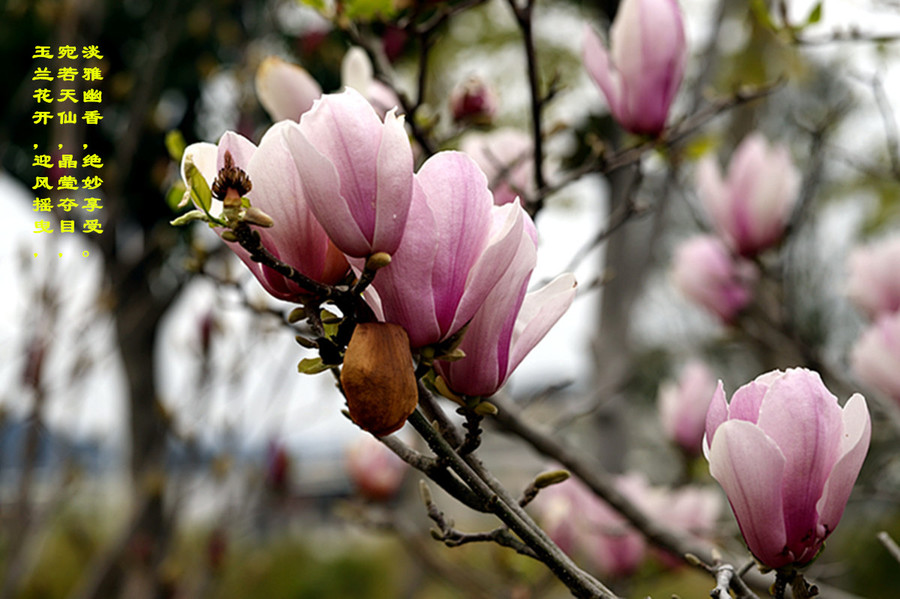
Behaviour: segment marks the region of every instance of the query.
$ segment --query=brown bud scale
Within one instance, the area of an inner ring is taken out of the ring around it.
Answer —
[[[406,331],[399,325],[387,323],[361,323],[356,326],[346,350],[340,379],[351,419],[361,428],[377,436],[385,436],[401,428],[416,407],[418,400],[416,380]]]

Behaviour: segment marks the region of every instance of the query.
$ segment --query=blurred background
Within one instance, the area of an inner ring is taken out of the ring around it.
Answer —
[[[343,403],[329,375],[300,376],[295,364],[307,355],[283,318],[291,307],[270,299],[208,227],[171,227],[180,198],[177,148],[234,130],[257,142],[271,122],[253,91],[256,68],[271,54],[303,66],[327,92],[340,90],[342,59],[355,40],[364,39],[393,72],[398,89],[412,96],[426,56],[426,94],[416,114],[441,149],[461,147],[466,136],[510,128],[530,135],[529,98],[521,33],[506,2],[297,2],[293,0],[4,0],[0,36],[5,92],[0,95],[0,189],[5,216],[0,263],[0,599],[74,597],[410,597],[565,597],[568,593],[537,563],[491,544],[449,549],[428,537],[428,521],[417,493],[418,479],[340,415]],[[802,365],[817,369],[842,402],[857,388],[848,367],[849,350],[865,324],[844,294],[845,258],[855,244],[897,231],[900,182],[892,107],[900,101],[898,45],[900,6],[889,0],[820,3],[822,17],[813,20],[816,3],[684,0],[691,60],[674,111],[676,120],[742,88],[780,82],[770,96],[705,118],[702,127],[663,153],[646,153],[636,200],[643,208],[610,237],[599,235],[614,221],[631,168],[576,177],[550,196],[536,220],[542,241],[535,282],[574,268],[582,288],[572,309],[522,366],[504,393],[613,474],[639,470],[656,485],[710,484],[704,459],[684,456],[662,436],[656,402],[660,383],[675,378],[690,358],[703,359],[730,391],[768,369]],[[673,247],[703,226],[693,188],[693,164],[707,152],[725,157],[753,129],[787,145],[803,175],[807,204],[778,255],[762,267],[779,274],[757,314],[727,326],[678,294],[668,276]],[[580,61],[583,23],[605,31],[617,2],[537,2],[534,22],[542,82],[552,96],[544,111],[548,177],[562,182],[600,145],[627,146]],[[897,404],[883,397],[869,402],[876,414],[872,450],[842,525],[815,567],[816,579],[859,597],[891,597],[900,569],[873,536],[884,528],[900,539]],[[35,213],[35,153],[46,151],[58,160],[59,146],[93,151],[103,159],[102,210],[84,218],[100,218],[103,234],[35,234],[35,220],[67,218],[62,212]],[[99,46],[103,120],[96,125],[35,124],[35,46]],[[651,557],[612,584],[627,597],[708,594],[710,578]],[[520,489],[549,464],[521,444],[489,430],[483,458],[511,489]],[[497,111],[476,123],[456,118],[447,100],[473,76],[496,93]],[[437,493],[439,503],[468,531],[493,526]],[[740,547],[732,517],[723,506],[715,534],[718,541]],[[423,36],[421,25],[452,5],[466,6]],[[779,315],[770,331],[767,309]]]

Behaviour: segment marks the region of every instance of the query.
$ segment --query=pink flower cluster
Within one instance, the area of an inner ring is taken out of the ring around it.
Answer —
[[[673,268],[673,281],[687,297],[719,316],[722,321],[730,323],[752,298],[752,285],[757,276],[756,268],[749,259],[776,245],[781,240],[799,194],[800,176],[785,147],[771,145],[757,132],[746,137],[736,150],[724,179],[714,158],[708,155],[698,164],[697,175],[698,194],[716,235],[697,236],[683,243],[676,251]]]
[[[221,173],[230,164],[250,180],[240,194],[272,218],[275,226],[260,230],[263,246],[276,257],[312,279],[331,285],[345,277],[351,268],[360,273],[368,257],[380,252],[391,255],[390,263],[378,271],[365,297],[378,319],[404,327],[414,349],[444,342],[467,326],[461,347],[468,357],[451,363],[437,362],[437,369],[451,390],[459,394],[487,396],[496,392],[523,358],[567,309],[575,295],[575,277],[566,273],[538,291],[526,292],[536,260],[536,229],[518,201],[496,206],[485,176],[472,159],[459,152],[436,153],[414,173],[413,154],[401,117],[391,108],[382,118],[368,100],[351,87],[346,92],[322,96],[296,121],[277,122],[257,145],[235,133],[226,133],[217,145],[205,143],[189,145],[184,154],[183,176],[189,182],[186,164],[193,164],[217,194]],[[303,303],[304,291],[274,271],[251,260],[243,248],[231,245],[269,293],[281,299]]]
[[[535,502],[543,527],[554,542],[570,555],[582,555],[602,576],[625,577],[634,573],[644,562],[648,554],[648,545],[642,534],[630,526],[622,516],[598,497],[583,483],[575,478],[542,490]],[[674,490],[662,487],[651,487],[642,476],[635,474],[620,476],[616,481],[617,488],[624,496],[649,517],[665,524],[671,531],[707,540],[711,535],[721,509],[720,495],[713,489],[700,487],[684,487]],[[667,565],[674,565],[681,561],[666,555],[660,555],[662,562]]]
[[[871,322],[853,347],[851,355],[852,368],[862,381],[900,402],[900,276],[897,271],[897,265],[900,258],[900,237],[891,237],[856,249],[852,253],[848,261],[849,275],[847,290],[849,297]]]

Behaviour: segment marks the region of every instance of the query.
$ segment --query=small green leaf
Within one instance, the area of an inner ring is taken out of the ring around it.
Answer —
[[[318,358],[306,358],[301,360],[298,364],[298,372],[302,374],[317,374],[329,369],[329,366],[323,364],[322,359],[317,357]]]
[[[396,9],[394,0],[346,0],[344,3],[346,16],[352,20],[374,20],[378,18],[388,20],[396,13]]]
[[[166,203],[174,213],[184,207],[183,200],[185,196],[186,189],[184,185],[180,180],[177,183],[173,184],[167,193],[166,198]]]
[[[771,31],[777,31],[777,28],[770,15],[767,4],[765,0],[750,0],[750,6],[751,12],[760,24]]]
[[[208,219],[207,214],[199,210],[192,210],[170,221],[170,224],[174,226],[182,226],[194,221],[199,220],[207,221]]]
[[[819,0],[812,9],[809,14],[806,20],[806,25],[810,25],[815,24],[821,21],[823,14],[823,4],[822,0]]]
[[[332,338],[337,334],[339,326],[342,320],[342,318],[326,309],[322,309],[320,315],[324,331],[326,337]]]
[[[318,12],[323,14],[326,13],[327,6],[325,0],[299,0],[300,4],[308,6],[312,8]]]
[[[186,146],[185,140],[182,134],[179,130],[175,129],[169,131],[165,136],[165,145],[170,156],[173,160],[180,163]]]
[[[188,186],[192,199],[197,206],[209,215],[209,210],[212,204],[212,196],[209,186],[203,176],[196,167],[189,155],[184,164],[184,169],[188,182]]]

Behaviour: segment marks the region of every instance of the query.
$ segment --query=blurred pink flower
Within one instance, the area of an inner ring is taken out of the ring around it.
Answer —
[[[263,137],[258,147],[244,137],[232,132],[225,132],[218,144],[196,143],[188,146],[183,154],[182,173],[186,183],[185,164],[190,160],[211,187],[224,167],[226,152],[231,156],[235,166],[246,174],[252,186],[248,191],[234,190],[249,199],[252,205],[272,217],[275,225],[270,228],[257,228],[264,247],[278,258],[314,280],[331,285],[340,280],[349,269],[346,259],[331,243],[328,237],[313,215],[302,193],[300,178],[281,135],[289,122],[282,122],[271,127]],[[239,256],[268,292],[278,298],[289,301],[301,299],[303,291],[294,283],[269,268],[251,260],[247,252],[235,243],[228,243],[229,247]],[[221,211],[220,202],[216,200],[213,212]]]
[[[599,498],[581,481],[574,478],[541,491],[534,503],[543,527],[554,542],[569,555],[582,554],[603,576],[624,577],[631,575],[641,566],[647,555],[647,544],[642,534],[632,527],[620,514]],[[668,488],[651,486],[642,475],[633,473],[617,477],[615,483],[618,491],[649,518],[660,523],[673,532],[705,540],[711,536],[722,505],[720,494],[712,488],[688,486],[673,490]],[[681,560],[663,555],[664,564],[674,568]]]
[[[534,234],[530,219],[518,203],[499,207],[495,206],[484,175],[469,157],[459,152],[440,152],[429,159],[419,170],[405,235],[390,264],[379,271],[370,289],[378,296],[370,301],[385,321],[402,325],[409,335],[411,346],[415,348],[445,340],[469,322],[494,288],[518,284],[510,281],[510,274],[534,267],[527,253],[518,251],[522,239]],[[527,262],[521,268],[516,260]]]
[[[751,285],[756,279],[756,271],[752,263],[734,257],[720,239],[710,235],[700,235],[683,242],[676,250],[671,271],[672,279],[675,285],[686,297],[716,314],[726,323],[732,322],[736,316],[750,301],[752,297]]]
[[[891,314],[883,314],[871,325],[867,328],[856,342],[851,352],[851,367],[861,381],[900,402],[900,312]]]
[[[723,179],[716,159],[710,155],[705,156],[697,166],[698,193],[717,233],[722,236],[737,253],[743,256],[751,256],[776,244],[781,238],[798,197],[800,182],[800,175],[793,163],[787,148],[783,146],[770,146],[762,134],[754,133],[745,138],[735,151],[728,168],[727,179]]]
[[[300,123],[286,122],[283,132],[301,182],[303,194],[310,207],[334,244],[347,255],[354,257],[366,257],[376,252],[394,253],[399,247],[406,225],[413,189],[413,155],[401,118],[396,116],[391,109],[382,122],[369,102],[358,92],[350,88],[339,94],[328,94],[317,100],[311,110],[303,114]]]
[[[354,46],[349,49],[344,57],[341,68],[342,82],[344,86],[355,89],[367,99],[377,111],[380,116],[384,117],[390,110],[401,106],[399,99],[392,89],[374,77],[373,67],[371,61],[366,53],[362,48]]]
[[[716,380],[707,366],[702,361],[692,360],[682,369],[677,381],[666,381],[660,386],[658,398],[658,407],[663,428],[667,436],[689,455],[700,455],[708,407],[716,388]]]
[[[454,89],[449,100],[451,113],[455,122],[467,122],[482,125],[490,125],[497,108],[497,97],[491,88],[480,78],[473,76]]]
[[[541,491],[534,503],[543,527],[552,540],[564,551],[571,555],[581,554],[604,576],[625,577],[635,572],[646,557],[646,543],[642,535],[630,526],[624,518],[600,499],[580,480],[573,478]],[[633,493],[643,491],[628,478],[621,477],[616,481],[620,491],[634,501]]]
[[[364,497],[372,501],[387,501],[394,497],[401,485],[408,469],[408,465],[374,437],[370,435],[363,435],[348,448],[346,454],[346,463],[347,471],[358,492]]]
[[[599,37],[590,26],[585,25],[583,59],[587,71],[605,95],[613,117],[625,130],[638,134],[659,135],[665,126],[670,106],[681,83],[687,57],[687,48],[682,17],[677,0],[622,0],[610,30],[610,50],[606,49]]]
[[[461,140],[460,149],[471,156],[487,176],[489,186],[494,194],[494,201],[498,206],[513,202],[519,195],[520,191],[527,194],[534,190],[533,146],[530,136],[519,130],[511,128],[501,128],[487,133],[475,132],[465,135]]]
[[[299,121],[301,115],[312,107],[314,101],[322,95],[322,90],[317,81],[302,67],[288,62],[276,56],[268,56],[259,64],[255,79],[256,94],[260,102],[273,121],[288,120]]]
[[[849,271],[849,279],[847,285],[847,292],[851,300],[871,319],[877,319],[881,314],[897,312],[900,308],[900,276],[897,269],[900,264],[900,237],[895,236],[854,249],[848,261]]]
[[[728,405],[721,381],[709,409],[704,443],[712,474],[725,491],[749,549],[761,563],[773,569],[788,565],[804,566],[814,559],[839,522],[869,446],[871,423],[865,400],[860,394],[854,394],[842,409],[816,373],[805,369],[790,369],[785,372],[772,371],[737,389]]]

